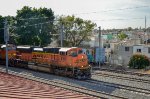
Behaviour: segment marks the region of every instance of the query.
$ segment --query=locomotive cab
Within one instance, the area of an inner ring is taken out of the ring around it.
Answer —
[[[14,58],[15,56],[16,51],[16,47],[14,45],[10,44],[8,44],[8,59],[10,60]],[[5,64],[6,56],[6,45],[1,45],[0,48],[0,62],[1,64]],[[10,61],[9,60],[9,62],[10,62]]]
[[[8,44],[8,57],[9,59],[14,55],[16,51],[16,47],[14,45],[10,44]],[[1,45],[0,50],[0,59],[6,59],[6,45]]]
[[[68,56],[65,58],[67,58],[66,61],[66,65],[72,69],[74,77],[80,79],[86,79],[91,77],[90,72],[90,65],[89,67],[87,57],[86,55],[82,53],[82,49],[80,48],[73,47],[71,48],[62,48],[61,47],[60,52],[63,57],[63,55],[66,56],[64,55]]]

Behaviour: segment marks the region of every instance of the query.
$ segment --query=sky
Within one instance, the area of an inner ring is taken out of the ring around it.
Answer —
[[[36,7],[37,8],[42,7],[51,8],[53,11],[55,15],[74,15],[77,17],[79,17],[85,20],[90,20],[95,23],[96,23],[98,28],[100,25],[102,29],[123,28],[131,27],[134,28],[140,27],[144,28],[145,26],[145,15],[146,17],[146,26],[149,27],[150,27],[150,0],[0,0],[0,15],[4,16],[8,16],[9,15],[14,16],[16,15],[16,11],[21,9],[24,6]],[[131,8],[132,9],[127,9],[127,8]],[[123,10],[118,10],[121,9]]]

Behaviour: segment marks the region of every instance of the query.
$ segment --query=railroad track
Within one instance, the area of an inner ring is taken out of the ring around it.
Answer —
[[[123,80],[135,81],[136,82],[145,83],[150,84],[150,80],[143,79],[139,78],[128,77],[117,75],[113,75],[100,72],[92,74],[94,75],[107,77],[114,78],[115,78]]]
[[[146,74],[134,72],[125,70],[121,70],[111,69],[102,68],[98,70],[103,71],[105,71],[117,73],[124,74],[132,75],[141,76],[145,76],[150,77],[150,74]]]
[[[10,70],[9,73],[13,75],[20,76],[18,77],[23,77],[31,80],[40,82],[46,84],[62,88],[63,89],[65,89],[80,93],[95,97],[95,98],[108,99],[108,98],[115,99],[128,99],[125,97],[118,96],[103,92],[99,91],[94,91],[96,90],[89,89],[79,86],[68,84],[56,81],[51,80],[38,77],[34,76],[31,74],[25,73],[21,73],[15,72]],[[5,69],[4,68],[0,68],[0,71],[5,72]]]
[[[75,92],[63,90],[60,88],[45,84],[42,84],[42,83],[20,77],[13,75],[14,76],[4,73],[0,72],[0,79],[1,77],[0,84],[0,99],[52,99],[57,98],[61,99],[59,98],[68,99],[72,98],[74,99],[74,97],[81,99],[89,98],[92,99],[94,98],[91,96],[79,94]]]
[[[99,85],[103,83],[103,86],[117,88],[118,89],[127,90],[128,91],[137,93],[146,95],[150,95],[150,90],[141,88],[133,87],[119,84],[110,83],[106,82],[93,79],[89,80],[86,80],[85,82],[94,84]]]

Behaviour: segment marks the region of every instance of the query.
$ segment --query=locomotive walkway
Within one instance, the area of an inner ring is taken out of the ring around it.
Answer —
[[[70,90],[66,90],[56,87],[52,86],[38,82],[30,80],[20,77],[9,74],[8,74],[1,72],[0,73],[0,99],[92,99],[92,97],[77,93],[69,91]]]

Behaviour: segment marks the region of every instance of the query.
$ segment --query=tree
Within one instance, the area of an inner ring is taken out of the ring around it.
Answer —
[[[61,16],[59,19],[58,24],[57,22],[57,26],[63,25],[64,27],[64,46],[78,46],[84,41],[89,41],[90,39],[91,33],[94,28],[96,25],[97,24],[90,22],[92,21],[86,20],[84,20],[80,18],[76,18],[75,16]]]
[[[9,39],[8,43],[11,44],[15,44],[17,37],[18,37],[16,33],[15,34],[15,30],[13,26],[15,25],[15,17],[13,16],[7,16],[3,18],[7,19],[8,24],[9,28]]]
[[[128,27],[127,30],[129,31],[133,30],[132,27]]]
[[[15,17],[11,16],[6,16],[4,17],[0,16],[0,29],[1,27],[0,32],[0,43],[5,43],[4,40],[4,23],[6,18],[8,23],[9,29],[9,39],[8,43],[13,43],[14,44],[16,37],[14,31],[15,30],[11,27],[14,25],[15,18],[14,20]]]
[[[4,26],[4,17],[0,16],[0,44],[4,43],[4,28],[3,30]]]
[[[50,9],[45,8],[41,8],[37,9],[38,8],[33,8],[26,6],[25,5],[22,9],[17,11],[16,22],[15,26],[14,29],[15,27],[15,32],[17,37],[16,42],[17,44],[26,45],[31,45],[44,46],[48,45],[51,41],[51,37],[50,32],[52,31],[54,18],[55,18],[54,15],[53,11]]]
[[[135,68],[140,69],[145,68],[150,65],[150,62],[148,57],[144,55],[140,54],[135,54],[130,58],[129,65],[130,68]]]
[[[118,33],[118,38],[121,40],[123,40],[128,36],[124,33],[122,31],[119,35]]]

